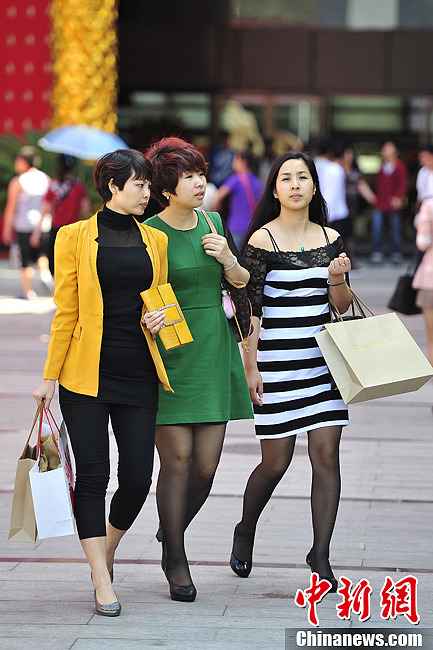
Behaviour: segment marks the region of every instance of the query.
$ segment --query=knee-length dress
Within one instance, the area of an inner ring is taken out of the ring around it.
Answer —
[[[157,342],[174,394],[160,389],[157,425],[220,422],[237,419],[253,418],[250,396],[238,345],[232,332],[221,304],[221,289],[222,267],[216,259],[206,254],[202,245],[202,237],[210,232],[209,226],[202,214],[197,212],[198,222],[195,228],[185,231],[172,228],[156,215],[145,221],[147,225],[165,232],[168,237],[168,280],[172,286],[193,337],[193,342],[172,350],[165,350],[158,336]],[[219,213],[208,213],[214,223],[219,234],[223,235],[223,227]]]
[[[275,250],[269,251],[248,245],[245,252],[245,261],[251,275],[248,290],[253,309],[253,315],[262,318],[262,328],[258,344],[258,368],[263,380],[263,405],[254,405],[256,436],[261,439],[281,438],[322,427],[348,424],[348,411],[338,390],[332,387],[330,373],[314,336],[329,320],[328,293],[327,279],[329,262],[345,249],[341,237],[321,247],[301,252],[280,251],[270,234]]]

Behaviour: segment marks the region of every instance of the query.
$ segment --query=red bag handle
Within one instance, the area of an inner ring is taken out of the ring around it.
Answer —
[[[51,434],[55,443],[60,459],[62,459],[62,457],[56,437],[53,428],[50,418],[51,416],[52,421],[57,429],[60,437],[60,431],[54,418],[54,417],[49,409],[47,410],[43,402],[42,407],[39,426],[38,443],[37,457],[39,457],[40,452],[41,438],[42,427],[43,415],[45,414],[48,424],[51,430]]]

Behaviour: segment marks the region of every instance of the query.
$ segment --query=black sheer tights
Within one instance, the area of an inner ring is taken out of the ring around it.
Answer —
[[[189,524],[204,504],[209,494],[220,458],[227,423],[202,423],[204,424],[166,425],[157,427],[156,442],[161,464],[157,487],[157,500],[160,523],[164,537],[164,544],[167,556],[166,573],[171,582],[178,585],[188,585],[192,583],[184,545],[184,532]]]
[[[323,576],[332,577],[332,571],[329,562],[329,547],[337,513],[340,495],[339,445],[341,436],[341,426],[317,428],[308,433],[308,452],[312,467],[311,504],[313,528],[313,545],[310,556],[314,568]],[[286,438],[261,441],[262,453],[262,461],[254,470],[248,480],[244,496],[242,520],[238,525],[233,554],[241,561],[251,560],[257,522],[270,497],[289,466],[293,456],[296,436],[291,436]]]

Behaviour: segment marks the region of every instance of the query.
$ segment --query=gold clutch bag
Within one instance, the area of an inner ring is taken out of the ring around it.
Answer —
[[[154,311],[165,311],[165,326],[160,329],[158,333],[166,350],[172,349],[194,341],[190,331],[170,283],[166,284],[159,285],[140,293],[144,303],[142,319],[143,319],[144,313]]]

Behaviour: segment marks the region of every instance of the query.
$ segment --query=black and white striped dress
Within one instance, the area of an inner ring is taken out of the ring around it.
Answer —
[[[264,386],[262,406],[254,405],[256,436],[261,439],[281,438],[322,427],[348,424],[348,412],[339,392],[331,387],[329,371],[314,336],[329,319],[327,277],[329,263],[345,249],[341,237],[330,243],[324,230],[324,235],[328,243],[322,247],[302,252],[280,251],[270,234],[275,251],[269,251],[248,245],[245,252],[245,261],[251,274],[248,289],[254,315],[262,318],[262,327],[258,347],[258,369],[262,376]]]

